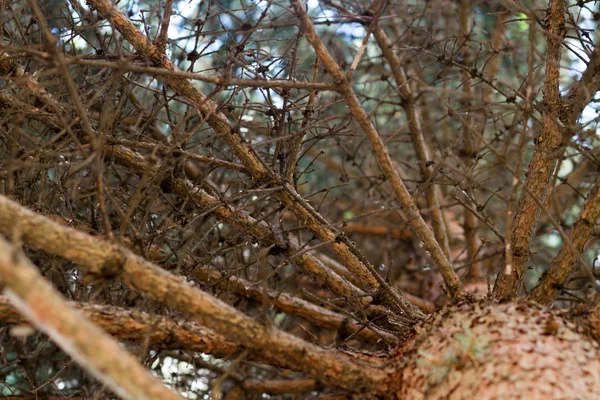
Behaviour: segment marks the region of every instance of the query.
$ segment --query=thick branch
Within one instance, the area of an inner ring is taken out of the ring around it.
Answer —
[[[82,315],[69,307],[61,296],[39,273],[37,269],[19,250],[0,237],[0,280],[4,286],[4,292],[14,307],[39,329],[45,333],[84,368],[122,397],[130,399],[181,399],[176,393],[169,390],[147,370],[143,368],[133,356],[120,347],[118,343],[90,322]],[[15,221],[15,228],[19,224]]]
[[[0,231],[8,235],[18,234],[20,239],[31,246],[65,258],[78,264],[87,269],[89,273],[102,277],[117,277],[133,289],[152,299],[163,303],[190,316],[233,342],[241,344],[259,353],[262,358],[274,364],[291,369],[301,371],[322,381],[352,391],[361,391],[376,387],[385,391],[389,384],[388,372],[357,361],[344,354],[320,348],[272,326],[263,324],[241,313],[225,303],[202,291],[155,265],[137,256],[127,249],[60,225],[21,206],[5,197],[0,195]]]
[[[266,291],[269,303],[285,313],[299,317],[319,326],[338,331],[343,330],[352,336],[356,336],[371,342],[377,342],[383,339],[391,343],[397,343],[397,338],[389,333],[368,328],[356,321],[345,316],[296,297],[270,289]],[[194,270],[194,276],[198,279],[205,282],[219,282],[220,287],[241,296],[261,302],[265,294],[260,287],[236,276],[230,276],[227,280],[216,270],[205,267]]]
[[[507,244],[507,252],[512,250],[512,263],[507,263],[497,277],[494,293],[497,298],[511,298],[517,293],[523,282],[526,265],[529,259],[531,246],[536,230],[541,210],[532,196],[536,196],[543,205],[547,196],[557,160],[558,150],[562,143],[561,129],[557,124],[556,118],[561,110],[561,101],[559,85],[561,52],[561,48],[565,32],[564,0],[551,0],[546,31],[547,41],[546,73],[544,83],[544,97],[545,109],[542,115],[542,131],[536,141],[536,146],[526,174],[525,185],[529,192],[521,194],[512,226],[512,242]]]
[[[579,325],[587,335],[593,338],[596,342],[600,343],[600,302],[597,298],[592,304],[588,305],[582,309],[576,309],[572,311],[568,317]]]
[[[227,340],[222,336],[192,321],[177,320],[163,316],[151,315],[147,313],[114,306],[69,302],[69,306],[76,309],[94,324],[120,341],[140,344],[146,343],[153,348],[167,349],[174,350],[178,349],[195,352],[207,353],[219,358],[229,358],[240,352],[243,348]],[[0,297],[0,320],[2,325],[21,324],[26,321],[10,303],[6,298]]]

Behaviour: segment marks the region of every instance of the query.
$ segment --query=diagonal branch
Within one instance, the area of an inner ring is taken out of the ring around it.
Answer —
[[[107,138],[108,143],[116,143],[120,145],[108,145],[104,148],[107,156],[113,158],[120,164],[132,170],[139,176],[163,176],[162,181],[158,182],[161,187],[172,191],[184,199],[188,199],[204,213],[214,212],[219,218],[242,232],[247,232],[256,240],[267,246],[275,245],[286,249],[292,260],[299,265],[319,283],[328,287],[337,295],[348,299],[359,308],[364,308],[366,315],[378,325],[382,325],[402,335],[407,333],[406,323],[399,321],[391,321],[392,315],[381,318],[390,312],[380,306],[372,304],[373,298],[334,272],[309,253],[299,251],[300,247],[295,239],[290,238],[284,244],[264,221],[257,221],[244,213],[233,209],[183,178],[170,173],[164,174],[160,173],[160,165],[150,164],[146,158],[130,149],[137,144],[120,139]],[[24,72],[22,67],[7,57],[0,57],[0,71],[16,78],[16,83],[28,93],[34,96],[49,109],[50,113],[43,112],[10,95],[0,93],[0,104],[9,109],[17,111],[42,122],[57,132],[64,131],[65,121],[59,116],[66,115],[66,111],[54,99],[34,78]],[[74,124],[71,128],[76,136],[87,142],[87,134],[79,124]],[[160,152],[168,152],[169,149],[157,143],[155,147],[142,146],[138,142],[137,146]],[[97,137],[97,132],[93,130],[92,135]],[[175,155],[177,149],[170,152]]]
[[[316,305],[305,300],[271,289],[267,289],[267,300],[269,304],[288,314],[299,317],[318,326],[338,331],[348,332],[348,336],[356,336],[371,342],[377,342],[383,339],[391,343],[398,343],[398,338],[386,332],[369,328],[357,321],[338,313]],[[194,277],[204,282],[219,282],[219,286],[225,290],[259,302],[263,301],[264,293],[261,288],[244,279],[232,275],[227,279],[219,272],[208,267],[202,267],[194,270]]]
[[[561,51],[562,42],[566,32],[565,23],[565,9],[564,0],[550,0],[548,23],[546,29],[547,41],[546,72],[544,82],[544,98],[545,108],[542,114],[542,131],[537,139],[533,156],[526,173],[525,184],[527,191],[521,194],[513,220],[511,233],[512,241],[506,244],[506,253],[511,252],[512,263],[506,263],[498,275],[494,289],[495,298],[510,298],[517,294],[523,282],[526,265],[529,259],[531,246],[541,211],[533,197],[537,197],[543,205],[548,193],[552,177],[556,166],[558,151],[562,144],[562,133],[555,117],[560,114],[562,103],[559,86]]]
[[[583,250],[585,245],[593,234],[593,228],[596,221],[600,216],[600,178],[599,178],[586,199],[579,217],[572,229],[569,238],[578,254],[574,254],[570,246],[563,246],[558,254],[553,260],[548,270],[542,277],[539,283],[533,290],[529,298],[541,304],[548,305],[565,284],[573,268],[578,260],[578,256]]]
[[[236,345],[219,335],[192,321],[174,320],[164,316],[151,315],[146,313],[113,306],[104,305],[69,302],[69,306],[76,308],[96,325],[120,341],[130,342],[147,345],[154,349],[181,350],[188,352],[199,352],[222,358],[231,358],[237,356],[243,351],[243,347]],[[230,371],[228,376],[241,385],[246,391],[276,394],[282,394],[292,392],[313,390],[317,384],[316,380],[308,379],[280,380],[247,379],[242,375]],[[27,323],[27,319],[20,315],[5,297],[0,297],[0,322],[5,325],[19,325]]]
[[[213,213],[220,219],[240,231],[250,235],[257,241],[268,247],[274,245],[286,250],[289,255],[291,261],[302,267],[305,272],[319,283],[328,287],[336,295],[349,300],[350,304],[364,310],[367,316],[377,325],[381,325],[396,332],[401,336],[408,333],[408,327],[400,321],[395,321],[390,325],[386,320],[393,319],[391,315],[381,318],[390,312],[380,306],[372,304],[373,298],[326,266],[318,259],[311,254],[302,251],[296,239],[290,238],[283,242],[264,221],[259,221],[211,196],[202,189],[193,185],[189,180],[169,174],[160,174],[160,166],[156,164],[149,164],[147,159],[140,154],[127,147],[119,145],[109,145],[104,147],[106,155],[140,176],[153,176],[159,185],[165,190],[170,190],[184,199],[188,200],[203,213]],[[51,114],[44,113],[12,96],[0,93],[0,105],[27,115],[42,122],[57,131],[61,131],[59,119]],[[76,125],[75,134],[83,134]]]
[[[314,26],[307,14],[300,0],[291,0],[292,4],[301,23],[301,27],[307,39],[340,88],[340,93],[343,97],[350,111],[366,135],[382,170],[392,187],[403,209],[407,215],[408,221],[426,247],[441,273],[452,297],[461,299],[465,294],[464,288],[440,245],[421,216],[407,188],[396,170],[381,138],[357,98],[350,83],[337,63],[329,53],[327,49],[316,33]]]
[[[282,367],[303,372],[324,382],[352,391],[362,391],[375,386],[384,392],[390,383],[387,371],[356,360],[345,354],[320,348],[270,325],[265,325],[243,314],[227,304],[192,286],[184,280],[137,256],[123,247],[88,235],[76,230],[62,226],[21,206],[5,197],[0,195],[0,231],[8,235],[18,234],[19,238],[32,247],[63,257],[85,268],[90,274],[102,277],[116,277],[131,288],[154,300],[161,302],[189,316],[235,343],[241,344],[259,354],[262,358]]]
[[[79,364],[121,397],[129,399],[181,399],[175,392],[169,390],[147,370],[141,366],[135,358],[120,347],[118,343],[75,310],[71,309],[62,297],[39,273],[37,269],[24,255],[21,251],[11,245],[0,237],[0,280],[4,286],[4,292],[14,307],[38,328],[49,336],[64,351],[76,360]]]
[[[440,207],[440,202],[441,194],[439,188],[431,182],[432,178],[433,169],[432,160],[429,149],[426,143],[422,127],[422,117],[410,85],[408,81],[400,59],[393,50],[392,43],[387,36],[381,27],[377,26],[373,32],[376,41],[390,67],[393,76],[396,83],[398,92],[402,100],[401,104],[405,111],[412,143],[418,160],[423,182],[430,182],[425,189],[428,204],[431,211],[431,221],[435,236],[446,256],[449,257],[450,249],[443,213]]]
[[[418,308],[409,303],[401,293],[392,289],[352,243],[340,232],[335,231],[326,220],[303,199],[289,183],[269,169],[252,147],[247,145],[236,129],[218,109],[216,105],[194,85],[189,80],[176,76],[166,76],[165,79],[174,91],[194,104],[198,113],[203,117],[215,132],[221,135],[248,171],[254,181],[260,184],[270,184],[283,187],[283,191],[274,192],[273,196],[292,212],[322,241],[328,244],[331,249],[345,264],[349,269],[362,283],[367,291],[379,294],[384,305],[414,321],[422,319],[423,315]],[[157,66],[171,70],[177,70],[176,66],[169,60],[133,25],[129,19],[107,0],[88,0],[89,4],[110,21],[114,28],[121,32],[124,36],[142,56],[147,58]]]
[[[600,89],[600,47],[596,47],[592,53],[586,69],[580,78],[564,97],[564,103],[561,111],[560,118],[567,128],[565,132],[572,132],[578,119],[586,106],[590,103],[594,96]]]

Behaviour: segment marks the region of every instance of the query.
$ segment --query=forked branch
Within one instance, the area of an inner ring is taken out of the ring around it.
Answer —
[[[131,288],[153,299],[189,316],[235,343],[240,344],[258,353],[272,364],[303,372],[324,382],[352,391],[361,391],[375,386],[385,390],[389,384],[388,372],[354,359],[347,355],[316,346],[272,326],[263,324],[245,315],[213,296],[191,285],[184,280],[137,256],[127,249],[60,225],[21,206],[5,197],[0,195],[0,232],[12,236],[17,235],[25,243],[33,247],[67,259],[83,267],[91,274],[101,277],[111,276],[120,280]]]
[[[301,23],[301,27],[307,39],[340,88],[340,93],[343,97],[351,113],[367,137],[383,172],[390,183],[395,194],[407,216],[410,225],[423,242],[441,273],[452,297],[461,298],[465,296],[464,287],[452,267],[442,248],[421,216],[419,211],[403,181],[392,162],[391,158],[379,134],[373,125],[357,98],[351,85],[341,68],[329,53],[326,47],[318,36],[312,22],[304,9],[301,0],[292,0],[292,4]]]
[[[214,131],[222,136],[247,170],[254,181],[260,184],[268,184],[281,187],[285,190],[274,192],[273,196],[293,213],[322,241],[328,244],[331,249],[345,264],[348,268],[362,283],[367,291],[380,294],[383,303],[393,311],[415,321],[422,319],[423,315],[418,308],[409,303],[401,293],[392,289],[358,250],[344,235],[337,231],[307,202],[295,190],[284,178],[274,173],[263,161],[252,147],[247,145],[234,126],[210,99],[188,80],[177,76],[166,76],[165,78],[171,88],[179,95],[186,98],[193,103],[200,116],[204,118]],[[177,70],[176,66],[161,53],[154,44],[141,33],[122,12],[107,0],[88,0],[89,4],[109,20],[113,27],[123,34],[124,36],[142,56],[146,57],[156,66],[171,70]],[[412,213],[419,214],[415,207]],[[405,195],[410,198],[408,190]],[[423,221],[423,227],[427,228]]]

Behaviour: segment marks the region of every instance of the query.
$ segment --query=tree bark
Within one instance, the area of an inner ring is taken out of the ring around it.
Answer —
[[[600,398],[600,351],[598,343],[578,332],[579,328],[558,314],[527,302],[497,304],[496,303],[466,303],[448,308],[434,315],[420,326],[408,349],[399,356],[399,361],[404,363],[401,375],[401,389],[397,397],[404,399],[521,399]]]

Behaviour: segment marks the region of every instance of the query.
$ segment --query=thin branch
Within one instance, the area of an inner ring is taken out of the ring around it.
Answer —
[[[393,45],[382,28],[378,26],[374,29],[373,34],[380,49],[384,57],[388,63],[397,86],[397,89],[402,99],[402,106],[405,111],[412,143],[415,149],[415,153],[419,162],[419,167],[423,181],[428,181],[432,180],[434,170],[429,148],[426,143],[425,136],[422,127],[422,116],[411,87],[407,79],[402,63],[400,59],[393,50]],[[425,192],[431,215],[434,234],[446,257],[450,256],[450,247],[442,209],[440,207],[440,199],[442,196],[438,186],[431,183],[425,187]]]
[[[303,30],[307,39],[338,85],[340,93],[343,97],[350,111],[366,135],[376,156],[380,166],[391,185],[403,209],[407,213],[409,223],[423,242],[440,271],[453,298],[461,298],[465,296],[464,288],[443,250],[421,216],[409,192],[394,166],[382,140],[357,98],[350,83],[337,63],[329,53],[317,34],[312,23],[305,10],[300,0],[291,0],[292,4],[299,19]]]
[[[583,110],[593,99],[595,94],[600,90],[600,48],[596,47],[592,53],[586,69],[583,73],[581,77],[573,86],[565,96],[563,101],[564,103],[561,111],[560,118],[567,128],[566,131],[571,132],[574,130],[577,120],[580,117]]]
[[[330,288],[336,295],[349,299],[351,304],[363,308],[369,318],[374,319],[376,325],[384,325],[388,330],[393,328],[384,322],[388,319],[380,317],[389,313],[380,306],[372,305],[372,297],[361,290],[337,274],[312,255],[301,251],[297,241],[291,238],[284,243],[277,237],[269,226],[263,221],[258,221],[243,213],[237,212],[221,201],[209,195],[202,189],[195,186],[186,179],[178,177],[172,177],[167,174],[166,183],[162,186],[167,186],[182,198],[190,199],[192,204],[198,208],[201,213],[215,213],[219,218],[240,231],[249,234],[257,240],[267,246],[276,245],[284,249],[290,254],[291,260],[301,266],[306,273],[314,278],[317,282]],[[148,175],[153,177],[162,176],[159,172],[160,166],[156,164],[149,164],[143,156],[127,147],[110,145],[105,148],[107,156],[114,158],[118,163],[130,169],[140,176]],[[52,128],[60,131],[60,122],[50,115],[42,113],[37,109],[30,106],[11,96],[0,93],[0,104],[15,109],[43,122]],[[407,326],[398,325],[397,320],[393,326],[401,332],[408,333]],[[394,318],[391,314],[387,318]]]
[[[545,305],[550,303],[565,284],[579,257],[578,256],[583,250],[585,245],[593,234],[593,228],[596,221],[600,216],[600,178],[596,180],[595,184],[585,201],[579,217],[568,236],[578,254],[574,254],[572,249],[568,246],[563,246],[538,284],[533,290],[528,298]]]
[[[0,237],[0,279],[4,286],[4,292],[14,307],[39,329],[50,337],[64,351],[76,360],[79,364],[121,397],[129,399],[183,399],[179,395],[169,390],[156,378],[138,363],[135,357],[128,353],[113,339],[94,325],[77,311],[70,308],[62,297],[39,273],[37,268],[27,259],[23,253]],[[3,233],[14,234],[16,240],[24,231],[19,232],[18,227],[22,221],[15,222],[12,231]]]
[[[303,89],[308,90],[331,91],[336,91],[336,86],[332,84],[313,82],[300,82],[291,80],[242,79],[238,78],[209,76],[199,73],[195,73],[158,67],[138,66],[124,60],[117,62],[113,62],[97,60],[90,60],[78,58],[67,58],[67,62],[71,64],[107,68],[129,72],[144,73],[158,77],[172,77],[196,80],[214,84],[218,86],[225,87],[231,86],[257,88]]]
[[[249,349],[258,352],[264,360],[283,367],[303,372],[329,384],[353,391],[360,391],[375,387],[385,393],[390,382],[386,372],[353,359],[345,354],[320,348],[272,326],[263,324],[245,315],[223,302],[189,284],[184,280],[141,258],[121,246],[101,240],[70,228],[64,227],[17,204],[4,196],[0,196],[0,231],[8,235],[18,234],[21,240],[34,247],[70,260],[87,269],[90,274],[102,277],[109,276],[116,277],[133,289],[147,296],[189,316],[235,343],[242,344]]]
[[[176,93],[192,102],[198,112],[207,122],[228,144],[256,182],[264,183],[268,182],[276,186],[285,186],[285,191],[276,192],[273,196],[296,215],[322,242],[328,242],[331,249],[361,281],[368,292],[381,292],[382,303],[399,314],[403,314],[415,321],[422,319],[423,315],[418,308],[409,303],[399,292],[390,288],[373,267],[347,238],[335,232],[326,220],[307,203],[294,189],[279,176],[273,173],[252,147],[247,145],[236,129],[218,109],[216,105],[194,85],[188,80],[180,77],[166,76],[167,82]],[[113,5],[107,0],[89,0],[89,4],[109,20],[114,27],[136,48],[141,55],[163,68],[176,71],[174,64],[159,53],[154,45]],[[420,218],[415,206],[413,212]],[[405,195],[410,198],[408,190]]]
[[[458,6],[459,10],[459,17],[460,33],[458,46],[462,48],[458,51],[463,52],[466,66],[474,64],[472,51],[469,46],[471,30],[470,18],[472,13],[470,0],[461,0]],[[475,260],[479,247],[479,238],[477,233],[478,227],[477,220],[474,214],[465,209],[463,225],[467,251],[467,260]],[[474,121],[471,113],[467,113],[466,120],[469,126],[463,126],[462,135],[464,143],[465,163],[468,170],[472,170],[477,163],[475,157],[478,152],[478,148],[470,131]],[[462,94],[461,102],[463,109],[468,110],[472,108],[473,93],[471,75],[467,71],[463,71]],[[479,263],[473,263],[469,268],[466,279],[472,281],[482,281],[485,279]],[[466,188],[469,195],[474,198],[474,190],[471,188]]]
[[[164,5],[164,12],[160,22],[160,31],[156,41],[157,46],[162,53],[165,53],[168,43],[168,32],[170,24],[170,20],[172,15],[172,11],[173,0],[165,0]]]
[[[288,152],[288,163],[286,167],[285,179],[290,182],[293,182],[294,173],[300,152],[303,140],[305,135],[297,134],[295,138],[293,139]],[[314,112],[313,107],[316,95],[316,91],[311,89],[302,120],[301,128],[305,128],[308,124],[310,118]],[[320,63],[320,61],[317,57],[314,64],[314,68],[312,82],[315,83],[317,79]]]

